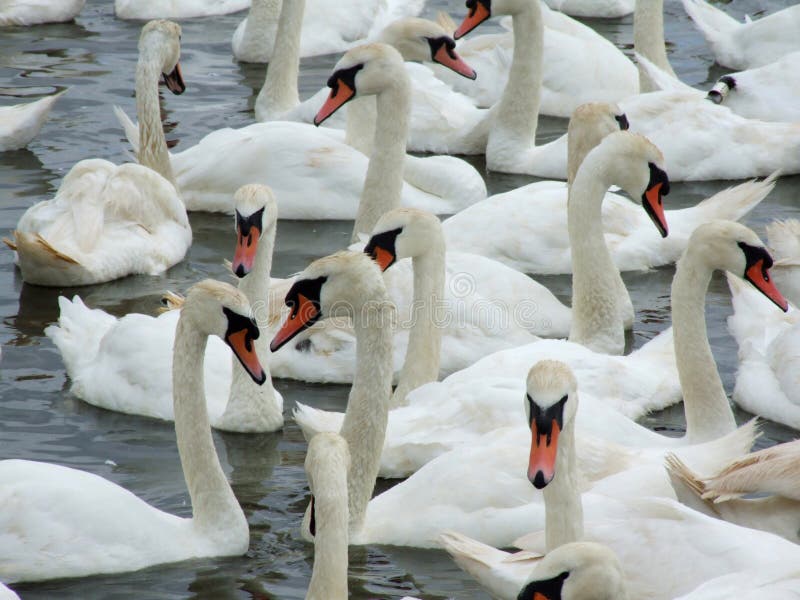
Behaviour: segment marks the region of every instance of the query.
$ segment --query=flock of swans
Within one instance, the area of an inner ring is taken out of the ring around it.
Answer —
[[[798,89],[800,4],[742,25],[702,0],[682,0],[721,64],[734,70],[707,91],[680,82],[666,58],[662,0],[468,0],[460,25],[443,13],[434,21],[416,17],[424,2],[290,0],[115,0],[117,18],[144,20],[135,75],[137,123],[114,107],[137,162],[117,165],[102,158],[81,159],[64,176],[54,197],[29,207],[6,241],[27,284],[56,287],[93,285],[133,275],[157,275],[184,260],[193,238],[187,211],[224,212],[234,217],[236,249],[229,266],[239,288],[210,279],[194,284],[184,296],[168,292],[162,314],[113,316],[75,296],[58,298],[59,319],[44,330],[62,356],[74,397],[108,410],[173,422],[192,512],[190,519],[168,514],[101,476],[56,464],[18,459],[0,461],[0,581],[11,583],[123,572],[200,557],[243,555],[250,544],[249,525],[216,454],[210,428],[243,433],[275,432],[284,428],[284,401],[271,378],[352,384],[345,413],[296,404],[292,416],[308,441],[305,467],[312,499],[298,528],[315,549],[307,598],[337,600],[348,597],[348,544],[377,544],[444,549],[495,598],[536,600],[800,598],[800,453],[797,441],[750,453],[759,434],[757,419],[738,426],[709,345],[705,313],[707,292],[714,272],[726,272],[733,303],[729,326],[741,352],[733,400],[753,414],[799,429],[800,223],[788,220],[767,226],[768,244],[738,221],[769,196],[779,176],[800,173],[800,115],[790,91]],[[159,83],[178,96],[192,83],[180,69],[181,26],[170,20],[223,14],[250,8],[231,40],[237,61],[270,63],[250,126],[214,130],[186,150],[170,153],[162,124]],[[272,256],[280,219],[354,219],[350,248],[316,260],[290,279],[271,278]],[[626,356],[624,334],[634,326],[634,305],[620,273],[674,264],[671,327]],[[23,147],[37,134],[59,94],[0,111],[0,151]],[[74,19],[85,0],[20,1],[0,6],[0,26]],[[566,15],[618,18],[633,12],[636,64],[590,28]],[[671,181],[757,178],[728,187],[689,208],[668,210]],[[300,58],[342,52],[324,88],[301,103],[298,88]],[[548,178],[489,198],[482,174],[454,154],[485,154],[488,170]],[[662,436],[634,420],[682,401],[687,431],[681,438]],[[571,118],[565,135],[543,145],[535,142],[539,114]],[[568,307],[529,274],[572,274],[572,298]],[[480,309],[493,302],[520,318],[492,322]],[[480,34],[481,23],[502,16],[501,33]],[[373,497],[377,477],[405,479]],[[519,317],[524,306],[536,307],[536,319]]]

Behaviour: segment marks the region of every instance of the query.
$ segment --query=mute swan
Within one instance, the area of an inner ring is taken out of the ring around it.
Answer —
[[[623,494],[619,478],[611,477],[593,487],[591,492],[581,494],[576,463],[581,457],[574,444],[574,413],[577,396],[575,380],[566,364],[548,360],[534,364],[528,376],[525,406],[531,431],[527,477],[535,487],[542,489],[546,508],[544,533],[537,531],[513,542],[523,552],[513,555],[492,549],[462,534],[446,533],[439,539],[460,566],[470,573],[497,598],[511,598],[523,585],[541,553],[581,539],[608,545],[619,557],[632,598],[668,599],[685,592],[713,577],[735,572],[744,568],[764,568],[774,563],[774,557],[786,550],[792,557],[800,557],[800,548],[775,536],[739,527],[700,515],[667,498],[633,499]],[[534,528],[541,529],[541,520]]]
[[[0,494],[3,507],[0,525],[4,541],[0,548],[0,576],[6,581],[28,581],[137,570],[151,565],[209,556],[242,555],[249,546],[248,524],[220,465],[210,432],[203,394],[203,372],[197,368],[202,362],[208,336],[220,336],[231,348],[255,382],[264,382],[265,375],[251,346],[259,334],[245,295],[226,284],[207,280],[196,285],[189,291],[177,328],[173,367],[176,438],[192,504],[193,518],[182,518],[160,511],[114,483],[93,474],[53,464],[22,460],[0,461]]]
[[[13,0],[0,6],[0,26],[9,26],[20,25],[25,26],[46,23],[57,23],[70,21],[74,19],[84,6],[86,0],[48,0],[44,3],[40,0]]]
[[[635,0],[604,0],[599,2],[596,0],[544,0],[551,9],[560,11],[569,15],[587,18],[617,18],[626,16],[634,12]]]
[[[247,9],[250,5],[251,0],[119,0],[115,0],[114,5],[115,16],[120,19],[135,20],[164,19],[184,19],[229,14]]]
[[[4,107],[0,107],[0,152],[19,149],[24,147],[38,134],[45,122],[54,103],[66,90],[40,99],[33,102]]]
[[[99,309],[88,309],[76,295],[72,301],[59,297],[60,314],[58,324],[47,327],[45,333],[60,351],[72,383],[71,392],[86,402],[106,409],[167,420],[174,420],[172,403],[171,356],[180,310],[173,310],[155,317],[130,313],[119,320]],[[211,340],[204,365],[205,396],[212,426],[222,430],[244,432],[266,432],[279,430],[283,425],[282,396],[273,388],[269,369],[264,369],[265,381],[257,386],[224,344]],[[237,243],[232,269],[240,279],[240,289],[252,301],[255,317],[263,334],[254,346],[263,366],[267,366],[269,313],[265,304],[270,282],[269,275],[276,229],[277,211],[275,199],[268,188],[254,184],[241,187],[235,196]]]
[[[442,381],[421,387],[408,395],[408,405],[390,412],[381,463],[381,476],[406,476],[450,449],[473,444],[480,436],[501,427],[519,426],[519,381],[530,363],[545,358],[557,358],[570,364],[586,392],[578,423],[581,431],[614,441],[624,440],[626,446],[667,449],[673,445],[695,444],[715,439],[735,429],[735,422],[705,334],[704,297],[714,268],[725,268],[746,278],[776,303],[785,303],[769,277],[759,270],[769,265],[768,255],[756,235],[742,225],[720,221],[700,226],[693,235],[683,258],[679,261],[672,291],[672,300],[675,346],[663,334],[629,356],[615,358],[594,353],[572,343],[545,340],[520,348],[498,352]],[[618,414],[612,407],[633,419],[677,401],[682,389],[687,427],[684,438],[669,438],[655,434]],[[300,417],[294,416],[308,437],[318,430],[335,430],[341,423],[336,414],[303,407]],[[721,450],[716,460],[723,459],[727,450]]]
[[[456,190],[440,189],[434,193],[408,184],[403,184],[401,197],[385,192],[395,179],[402,179],[409,106],[408,82],[401,56],[393,49],[378,43],[349,50],[336,65],[342,75],[363,94],[376,94],[379,108],[374,147],[375,151],[369,159],[345,143],[336,141],[326,132],[304,123],[280,122],[257,123],[240,129],[222,129],[212,132],[191,148],[169,157],[186,209],[225,212],[232,211],[231,198],[236,189],[246,183],[260,182],[271,186],[279,202],[279,217],[283,219],[352,219],[356,214],[359,198],[375,197],[385,207],[401,204],[424,208],[436,213],[453,213],[482,197],[479,191],[465,198],[463,186]],[[479,176],[481,190],[485,196],[485,186]]]
[[[54,199],[40,202],[28,209],[20,219],[14,232],[15,242],[5,242],[14,249],[24,281],[38,285],[65,286],[95,284],[134,274],[158,274],[182,260],[191,243],[191,230],[185,209],[174,186],[158,106],[158,80],[163,73],[169,89],[177,95],[185,90],[178,61],[180,26],[167,21],[153,21],[143,27],[139,43],[140,54],[136,72],[137,102],[143,145],[139,154],[141,165],[129,164],[118,166],[99,158],[80,161],[66,175]]]
[[[343,52],[354,43],[394,19],[418,14],[423,6],[424,0],[397,1],[392,0],[377,2],[373,0],[347,0],[343,2],[333,3],[322,0],[310,0],[307,13],[302,20],[303,35],[299,40],[299,57],[306,57]],[[248,15],[237,27],[231,40],[235,59],[244,62],[264,63],[273,61],[273,48],[280,48],[276,34],[283,0],[253,0]]]
[[[744,24],[739,23],[721,10],[701,0],[682,0],[685,10],[703,34],[712,49],[717,61],[720,65],[742,70],[765,65],[776,60],[789,53],[800,49],[800,41],[796,33],[800,25],[800,6],[794,5],[754,21],[747,18]]]

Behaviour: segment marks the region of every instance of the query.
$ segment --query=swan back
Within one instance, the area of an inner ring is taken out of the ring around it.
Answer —
[[[563,545],[549,552],[538,564],[518,596],[518,600],[537,600],[541,598],[559,598],[563,600],[582,600],[589,598],[596,600],[625,600],[628,596],[622,567],[615,553],[605,545],[591,542],[576,542]]]
[[[602,141],[604,137],[614,132],[628,129],[627,117],[617,104],[613,103],[596,102],[583,104],[575,109],[568,125],[568,162],[567,183],[571,184],[579,167],[586,155]]]

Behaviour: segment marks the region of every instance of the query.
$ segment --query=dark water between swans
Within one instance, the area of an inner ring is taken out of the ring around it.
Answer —
[[[24,286],[13,267],[11,251],[0,251],[0,340],[3,356],[0,365],[0,457],[48,461],[88,470],[120,484],[160,509],[184,516],[191,514],[171,424],[103,411],[71,398],[62,360],[42,329],[58,318],[57,297],[61,290]],[[103,157],[118,163],[126,160],[124,139],[110,108],[115,102],[134,115],[133,77],[140,24],[115,20],[111,1],[90,0],[74,24],[0,30],[0,106],[19,102],[22,95],[39,95],[69,86],[40,135],[26,150],[0,154],[0,233],[7,235],[25,209],[39,200],[52,197],[67,169],[82,158]],[[60,598],[304,598],[310,575],[313,549],[299,538],[298,528],[308,497],[303,465],[306,442],[289,417],[283,433],[255,436],[213,433],[220,457],[250,523],[251,541],[248,554],[240,558],[199,560],[126,574],[16,586],[24,600]],[[181,97],[168,96],[165,103],[167,137],[185,149],[215,128],[245,126],[253,121],[252,105],[263,80],[264,66],[237,64],[231,57],[230,37],[244,14],[183,21],[182,63],[188,91]],[[488,596],[442,552],[372,546],[350,549],[351,598],[419,597],[476,599]],[[161,277],[137,277],[79,290],[87,304],[120,315],[134,311],[155,314],[163,289],[183,290],[204,277],[226,278],[222,260],[231,256],[233,246],[231,217],[194,213],[191,218],[195,241],[186,260]],[[351,229],[351,222],[280,222],[272,274],[280,278],[300,270],[311,260],[346,246]],[[712,81],[722,74],[677,0],[666,0],[666,32],[672,64],[684,81],[693,84]],[[625,275],[636,310],[634,345],[641,344],[669,324],[669,289],[673,268]],[[737,349],[724,324],[731,305],[723,277],[714,277],[708,299],[709,337],[727,390],[733,389]],[[745,220],[760,233],[771,219],[800,216],[797,206],[800,178],[782,178],[773,194]],[[296,400],[329,409],[344,409],[347,386],[323,386],[277,380],[276,387],[284,394],[287,418]],[[724,187],[725,183],[675,184],[666,202],[671,208],[691,205]],[[302,61],[301,94],[308,95],[324,83],[337,57],[327,56]],[[591,24],[630,54],[633,18]],[[679,434],[683,426],[682,409],[678,407],[646,418],[647,425]],[[725,8],[736,16],[783,7],[781,0],[736,0]],[[501,192],[535,180],[528,176],[488,175],[489,193]],[[549,141],[566,130],[566,120],[541,118],[538,140]],[[464,13],[462,1],[430,0],[425,15],[447,8],[457,21]],[[761,446],[793,438],[793,431],[768,424]],[[563,300],[570,301],[569,277],[541,277]]]

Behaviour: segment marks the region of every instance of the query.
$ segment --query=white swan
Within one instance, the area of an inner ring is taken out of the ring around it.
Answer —
[[[244,10],[250,6],[251,0],[115,0],[114,5],[115,16],[120,19],[133,20],[166,19],[184,19],[228,14]]]
[[[775,555],[787,550],[792,557],[800,557],[800,548],[775,536],[739,527],[703,516],[669,499],[635,499],[626,495],[620,484],[634,482],[613,476],[593,487],[591,492],[581,494],[581,484],[576,467],[582,451],[575,452],[574,421],[576,385],[568,366],[555,361],[541,361],[531,368],[527,381],[526,406],[531,432],[527,477],[534,486],[543,489],[546,516],[544,530],[514,541],[513,545],[523,549],[517,556],[497,551],[463,535],[447,533],[440,540],[459,565],[470,573],[497,598],[512,598],[523,585],[541,553],[581,539],[608,545],[619,557],[632,598],[670,599],[693,588],[711,578],[747,568],[767,567]],[[539,520],[536,529],[542,529]]]
[[[155,21],[143,26],[139,44],[140,55],[136,72],[137,108],[141,121],[141,136],[144,142],[139,154],[141,165],[129,164],[118,166],[102,159],[89,159],[77,163],[64,178],[54,199],[40,202],[27,210],[20,219],[14,232],[15,240],[9,244],[16,252],[16,258],[24,280],[29,283],[53,286],[95,284],[134,274],[158,274],[182,260],[191,243],[191,230],[184,206],[172,183],[172,176],[158,105],[158,81],[163,73],[170,90],[177,94],[185,90],[178,63],[180,27],[168,21]]]
[[[766,225],[766,234],[771,253],[775,261],[771,271],[778,287],[789,300],[796,305],[800,305],[800,222],[796,219],[787,219],[782,221],[774,221]]]
[[[24,147],[38,134],[45,122],[54,103],[66,90],[57,93],[32,102],[3,107],[0,107],[0,152],[19,149]]]
[[[683,0],[683,5],[686,11],[705,37],[720,65],[742,70],[765,65],[776,60],[789,53],[800,49],[800,40],[796,34],[800,25],[800,6],[794,5],[754,21],[747,18],[744,24],[738,22],[721,10],[702,0]]]
[[[569,159],[566,185],[559,182],[538,182],[496,195],[476,203],[444,221],[443,225],[448,248],[484,255],[522,272],[546,274],[568,273],[572,271],[571,251],[567,231],[567,204],[568,186],[585,155],[609,133],[627,126],[627,117],[614,105],[598,103],[579,106],[570,122],[568,132]],[[602,220],[606,243],[615,265],[621,270],[644,270],[675,262],[685,248],[690,234],[700,224],[716,218],[739,220],[768,195],[775,185],[776,173],[761,182],[751,181],[722,191],[692,207],[665,211],[671,234],[664,238],[653,228],[645,214],[633,203],[618,194],[606,193],[602,203]]]
[[[4,508],[0,517],[0,528],[4,541],[0,548],[0,577],[5,581],[28,581],[137,570],[151,565],[209,556],[242,555],[249,545],[248,523],[220,465],[211,436],[203,395],[202,362],[208,336],[217,335],[229,344],[255,381],[264,381],[264,374],[251,347],[259,333],[245,295],[226,284],[207,280],[194,286],[188,295],[177,329],[173,368],[176,438],[192,506],[193,518],[182,518],[160,511],[114,483],[93,474],[53,464],[22,460],[0,461],[0,499]]]
[[[370,32],[378,30],[390,21],[398,18],[417,15],[425,2],[421,0],[400,1],[396,0],[383,0],[379,3],[372,0],[347,0],[343,2],[333,3],[322,0],[309,0],[308,10],[302,21],[303,36],[299,40],[299,57],[306,57],[343,52],[351,46],[353,42],[367,37]],[[280,47],[277,41],[277,29],[282,6],[286,6],[282,0],[253,0],[248,15],[237,27],[232,38],[233,55],[238,61],[259,63],[272,62],[273,50]]]
[[[88,403],[111,410],[166,420],[174,420],[172,401],[171,356],[180,310],[169,311],[156,317],[133,313],[118,319],[99,309],[90,309],[76,296],[71,300],[59,296],[60,314],[58,324],[47,327],[45,333],[60,351],[70,378],[72,393]],[[256,386],[223,342],[211,339],[204,365],[205,394],[211,425],[217,429],[245,432],[277,431],[283,426],[282,396],[273,388],[269,369],[265,368],[265,382]],[[277,216],[276,202],[267,187],[250,185],[239,189],[235,197],[237,241],[233,270],[240,278],[240,289],[250,299],[262,335],[254,345],[263,365],[267,366],[269,313],[266,306]]]
[[[391,411],[381,462],[381,475],[397,477],[409,475],[434,458],[454,448],[475,444],[479,437],[501,427],[517,427],[521,419],[517,401],[522,392],[520,382],[531,362],[554,357],[571,365],[586,392],[578,423],[581,431],[633,447],[666,448],[712,440],[735,429],[735,422],[705,334],[704,297],[714,268],[724,268],[748,278],[778,302],[784,302],[770,281],[757,273],[768,255],[755,234],[744,226],[735,223],[717,222],[699,227],[678,266],[672,289],[672,299],[675,346],[673,351],[670,338],[656,339],[627,357],[613,357],[593,353],[575,344],[548,340],[492,355],[438,383],[428,384],[408,394],[408,406]],[[683,438],[667,438],[654,433],[619,415],[612,407],[633,419],[675,402],[683,394],[687,433]],[[341,423],[335,414],[304,407],[294,416],[308,437],[318,430],[335,430]]]
[[[86,0],[13,0],[0,5],[0,26],[9,26],[20,25],[25,26],[46,23],[57,23],[70,21],[74,19],[84,6]]]
[[[560,11],[573,16],[593,18],[617,18],[626,16],[634,12],[635,4],[635,0],[544,0],[551,9]]]

